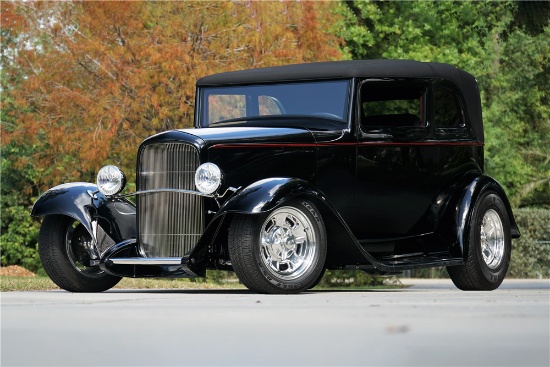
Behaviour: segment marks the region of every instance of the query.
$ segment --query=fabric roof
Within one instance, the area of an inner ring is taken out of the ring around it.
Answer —
[[[432,62],[423,62],[408,60],[352,60],[350,61],[339,61],[310,63],[261,68],[215,74],[201,78],[197,82],[197,87],[272,83],[311,80],[361,78],[424,78],[443,79],[452,82],[462,93],[466,102],[469,118],[477,140],[483,141],[483,132],[481,112],[481,105],[477,83],[474,77],[470,74],[451,65]]]

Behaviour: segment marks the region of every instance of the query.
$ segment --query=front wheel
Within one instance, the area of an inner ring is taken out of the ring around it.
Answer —
[[[49,215],[44,218],[41,226],[39,238],[39,252],[43,267],[53,282],[61,288],[71,292],[100,292],[110,289],[119,282],[121,278],[106,273],[97,266],[90,266],[90,259],[86,247],[91,245],[92,238],[83,225],[69,217],[61,215]]]
[[[323,271],[327,250],[325,227],[319,212],[311,202],[304,200],[297,200],[279,207],[270,212],[263,215],[237,215],[233,218],[229,231],[229,253],[234,270],[243,284],[253,291],[261,293],[298,293],[309,289],[319,278]]]
[[[501,198],[494,192],[490,191],[481,195],[473,211],[468,232],[464,243],[469,255],[464,265],[446,267],[453,282],[460,290],[494,290],[500,286],[508,270],[511,253],[511,240],[509,215]]]

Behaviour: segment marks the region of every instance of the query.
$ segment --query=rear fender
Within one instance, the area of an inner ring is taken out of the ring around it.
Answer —
[[[457,244],[465,261],[468,257],[468,250],[466,242],[475,205],[482,194],[487,191],[494,191],[500,196],[506,208],[509,219],[510,230],[512,238],[520,238],[520,232],[514,217],[509,201],[505,192],[501,185],[491,177],[484,175],[480,175],[474,179],[467,185],[463,188],[461,199],[457,205],[455,218],[456,223]]]
[[[136,210],[134,205],[125,199],[117,198],[107,198],[99,192],[95,184],[79,182],[59,185],[50,189],[40,196],[32,208],[31,215],[35,217],[42,217],[48,215],[66,215],[81,223],[90,234],[93,240],[97,254],[102,254],[114,244],[136,236]]]

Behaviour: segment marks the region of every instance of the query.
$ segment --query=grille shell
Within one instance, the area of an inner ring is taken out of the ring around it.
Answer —
[[[141,250],[145,256],[150,258],[169,257],[181,257],[188,253],[197,243],[204,230],[204,220],[203,199],[197,195],[167,192],[138,195],[137,204],[138,233]],[[148,145],[142,150],[139,161],[137,178],[138,190],[171,189],[195,190],[194,179],[194,174],[200,163],[198,151],[193,145],[182,143],[163,143]]]

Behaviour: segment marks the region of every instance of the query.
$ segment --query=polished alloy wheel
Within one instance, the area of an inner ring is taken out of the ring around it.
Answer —
[[[323,220],[319,212],[313,203],[304,199],[297,199],[287,202],[282,206],[260,215],[235,215],[232,219],[228,235],[228,249],[233,268],[242,283],[255,292],[270,294],[283,294],[300,293],[316,285],[324,273],[327,251],[326,232]]]
[[[281,207],[269,215],[261,227],[261,258],[266,266],[267,270],[278,279],[287,280],[292,280],[300,277],[307,273],[312,271],[315,263],[314,261],[317,253],[317,239],[311,222],[303,212],[293,207]]]
[[[493,290],[499,287],[506,275],[509,266],[511,253],[511,239],[510,218],[504,201],[496,192],[487,189],[476,201],[470,220],[470,225],[465,234],[464,248],[468,251],[463,265],[451,266],[446,267],[454,284],[461,290],[484,291]]]
[[[500,217],[496,211],[492,209],[488,209],[483,216],[480,233],[481,243],[481,250],[484,261],[490,269],[495,269],[500,265],[504,256],[505,241],[503,224]]]

